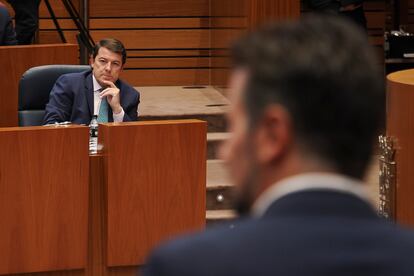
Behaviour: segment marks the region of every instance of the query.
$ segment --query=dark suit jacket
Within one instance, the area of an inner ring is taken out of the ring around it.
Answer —
[[[4,5],[0,3],[0,45],[16,45],[17,43],[16,36],[10,16],[7,9]]]
[[[326,191],[303,191],[288,195],[274,202],[263,217],[237,222],[234,227],[224,227],[169,243],[155,252],[150,259],[148,265],[143,270],[145,276],[159,276],[163,275],[178,276],[264,276],[269,275],[278,276],[414,276],[414,234],[378,218],[375,213],[368,204],[352,195],[324,190]]]
[[[89,124],[92,118],[94,109],[93,87],[92,72],[93,71],[89,70],[84,72],[65,74],[58,78],[50,94],[49,101],[45,110],[44,124],[48,124],[67,121],[78,124]],[[137,110],[140,99],[139,92],[125,82],[118,80],[115,84],[120,90],[120,102],[125,113],[123,121],[137,121]],[[111,123],[113,120],[113,113],[109,105],[108,119]]]

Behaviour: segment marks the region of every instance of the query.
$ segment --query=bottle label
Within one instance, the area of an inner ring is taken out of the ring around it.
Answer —
[[[98,137],[98,129],[91,128],[90,131],[90,137]]]

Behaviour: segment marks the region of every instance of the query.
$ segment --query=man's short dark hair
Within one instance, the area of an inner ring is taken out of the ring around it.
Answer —
[[[125,47],[124,46],[121,41],[118,40],[113,38],[106,38],[101,40],[95,45],[95,46],[92,53],[93,59],[95,59],[101,47],[104,47],[113,52],[120,54],[122,57],[122,64],[125,64],[127,56]]]
[[[245,104],[251,124],[253,128],[267,106],[273,104],[279,104],[285,107],[292,117],[296,141],[306,152],[331,164],[341,173],[354,177],[362,178],[372,154],[372,147],[382,123],[384,91],[383,78],[380,73],[380,65],[377,61],[365,35],[356,27],[342,20],[332,16],[313,16],[294,22],[287,22],[269,26],[248,35],[237,42],[233,48],[234,66],[246,69],[249,73],[249,79],[244,95]]]

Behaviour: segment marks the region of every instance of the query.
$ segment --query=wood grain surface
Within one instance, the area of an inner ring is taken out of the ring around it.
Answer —
[[[300,0],[280,0],[276,1],[272,0],[250,0],[249,17],[249,22],[250,28],[254,29],[258,26],[266,23],[288,19],[294,19],[300,17]]]
[[[387,92],[386,129],[387,136],[394,137],[396,142],[395,146],[396,150],[395,159],[397,164],[396,191],[396,218],[397,222],[407,225],[414,226],[414,205],[413,201],[414,193],[414,185],[411,184],[414,177],[412,168],[414,161],[414,74],[414,70],[405,70],[388,75],[387,80]]]
[[[119,0],[115,1],[111,0],[90,0],[89,2],[91,7],[90,16],[93,17],[170,17],[194,16],[192,17],[208,16],[209,6],[209,0],[158,0],[154,1],[140,0]]]
[[[263,24],[271,22],[275,22],[286,19],[292,19],[299,18],[301,9],[300,0],[280,0],[276,1],[272,0],[210,0],[211,4],[211,50],[210,84],[216,86],[226,86],[229,73],[229,56],[218,54],[215,51],[230,48],[234,41],[242,35],[248,30],[254,29]]]
[[[100,142],[104,147],[107,194],[107,265],[111,267],[137,265],[143,264],[150,250],[164,240],[171,238],[176,235],[200,229],[205,225],[206,167],[205,157],[206,151],[206,122],[194,120],[181,120],[177,121],[140,122],[119,124],[106,124],[100,125]]]
[[[24,72],[32,67],[51,64],[79,64],[78,55],[78,46],[71,44],[53,44],[49,45],[36,45],[14,46],[0,46],[0,59],[3,70],[0,80],[0,85],[1,89],[0,94],[2,99],[0,102],[0,127],[12,127],[18,125],[18,84]]]
[[[83,269],[86,264],[88,205],[88,185],[89,175],[88,152],[88,127],[74,127],[38,127],[16,128],[0,128],[0,144],[2,151],[0,158],[0,216],[2,220],[0,230],[0,274]]]

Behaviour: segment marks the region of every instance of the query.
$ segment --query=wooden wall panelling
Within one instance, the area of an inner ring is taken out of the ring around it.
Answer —
[[[204,69],[157,69],[125,69],[121,74],[121,78],[129,83],[134,85],[145,86],[154,86],[157,82],[161,85],[172,86],[183,85],[208,84],[209,82],[209,73],[210,73],[208,68]]]
[[[132,51],[165,50],[177,51],[174,55],[162,57],[149,55],[144,58],[139,58],[129,54],[127,55],[133,59],[125,65],[128,72],[124,74],[132,85],[203,85],[213,83],[217,74],[212,72],[209,68],[222,69],[213,60],[209,60],[209,56],[198,56],[186,57],[181,51],[226,48],[249,24],[254,25],[271,18],[291,17],[295,10],[297,1],[241,0],[243,1],[227,0],[223,1],[213,0],[159,0],[155,1],[133,0],[112,1],[108,0],[92,0],[89,2],[90,8],[90,19],[89,24],[92,36],[96,41],[105,37],[114,37],[123,41],[127,49]],[[40,40],[45,43],[55,42],[59,39],[50,20],[45,19],[41,24]],[[76,41],[73,23],[65,19],[61,19],[66,34],[69,41],[75,43]],[[195,76],[195,72],[204,76]]]
[[[77,44],[77,40],[68,39],[68,31],[75,31],[76,28],[71,19],[69,14],[66,10],[61,0],[49,0],[55,14],[66,38],[68,43],[73,43]],[[41,2],[39,9],[39,13],[40,17],[39,24],[38,43],[42,44],[55,43],[60,43],[62,42],[58,34],[53,24],[53,37],[47,39],[44,34],[48,32],[48,28],[44,28],[46,22],[53,23],[49,12],[43,0]],[[79,12],[80,4],[81,0],[72,0],[72,2]]]
[[[91,30],[90,32],[95,41],[98,41],[104,38],[113,37],[118,39],[123,42],[123,43],[127,49],[173,49],[177,48],[190,49],[209,48],[209,30],[205,29],[187,30],[189,29],[173,30],[169,29],[161,30],[156,30],[148,29],[146,30]],[[44,31],[41,35],[42,40],[47,43],[51,43],[54,39],[56,35],[55,31]],[[66,31],[65,34],[69,43],[76,43],[76,31]]]
[[[134,86],[151,85],[205,85],[209,83],[209,70],[210,64],[208,50],[210,46],[209,21],[209,0],[159,0],[155,1],[131,0],[112,1],[108,0],[90,0],[90,15],[89,25],[92,36],[96,41],[106,37],[115,37],[122,41],[127,48],[128,58],[124,72],[121,77],[125,79]],[[49,40],[56,35],[49,33],[45,39]],[[70,34],[70,39],[75,40],[75,34]],[[207,50],[207,53],[200,53]],[[189,51],[193,52],[190,56]]]
[[[41,2],[39,9],[39,14],[40,18],[39,23],[39,31],[37,39],[37,43],[43,44],[54,43],[60,43],[62,42],[54,26],[49,12],[43,0]],[[72,31],[76,30],[76,28],[72,21],[63,4],[61,0],[49,0],[55,14],[62,29],[64,34],[68,31]],[[53,28],[53,39],[44,39],[43,33],[49,31],[47,30]],[[72,0],[72,2],[79,12],[79,10],[81,0]],[[68,42],[77,44],[77,41],[75,40],[68,40]]]
[[[50,3],[54,11],[56,16],[59,18],[69,18],[69,15],[66,10],[61,0],[49,0]],[[44,2],[42,0],[39,8],[39,12],[40,18],[50,18],[50,15]],[[80,7],[81,0],[71,0],[71,1],[76,8]]]
[[[35,66],[51,64],[78,64],[78,49],[77,45],[69,44],[52,44],[48,45],[39,45],[5,46],[0,47],[0,59],[2,67],[8,69],[3,71],[0,81],[0,87],[2,87],[0,94],[3,98],[0,102],[0,127],[13,126],[18,126],[18,120],[17,112],[18,102],[18,84],[23,73],[30,68]]]
[[[181,17],[190,16],[194,17],[207,16],[209,15],[209,0],[158,0],[154,1],[140,0],[119,0],[115,1],[111,0],[90,0],[90,15],[92,18],[97,17]]]
[[[107,221],[108,225],[107,240],[107,266],[114,267],[143,264],[149,251],[161,241],[172,237],[176,234],[199,229],[205,225],[205,186],[206,122],[194,120],[181,120],[177,121],[144,122],[120,124],[104,124],[100,126],[100,141],[103,145],[104,150],[107,185]]]
[[[86,265],[88,183],[89,168],[88,163],[88,127],[73,126],[64,128],[54,127],[0,128],[0,143],[2,150],[0,157],[0,217],[2,218],[0,230],[0,274],[4,274],[54,271],[76,269],[84,269]],[[73,271],[73,276],[80,273]]]
[[[227,85],[228,67],[223,65],[223,59],[229,60],[229,54],[228,49],[231,45],[232,42],[249,28],[249,16],[250,0],[211,0],[211,59],[210,84],[217,87]]]
[[[299,18],[300,14],[300,0],[280,0],[276,1],[272,0],[250,0],[249,19],[249,24],[251,28],[253,28],[261,24],[278,20],[297,18]]]
[[[205,28],[209,28],[209,18],[203,17],[165,17],[138,18],[125,18],[119,19],[121,18],[107,18],[103,19],[99,18],[91,19],[90,22],[90,28],[95,29],[190,29]]]
[[[211,65],[211,84],[215,86],[222,86],[226,85],[229,71],[228,67],[229,61],[224,61],[226,57],[214,54],[217,50],[228,49],[234,40],[238,38],[248,29],[253,29],[262,24],[274,21],[290,18],[298,18],[300,15],[300,0],[245,0],[241,1],[231,0],[211,0],[211,48],[212,52]]]
[[[129,58],[125,68],[199,68],[197,67],[208,68],[210,65],[210,57],[170,57],[166,58],[164,57],[160,58],[155,57],[151,58]]]

